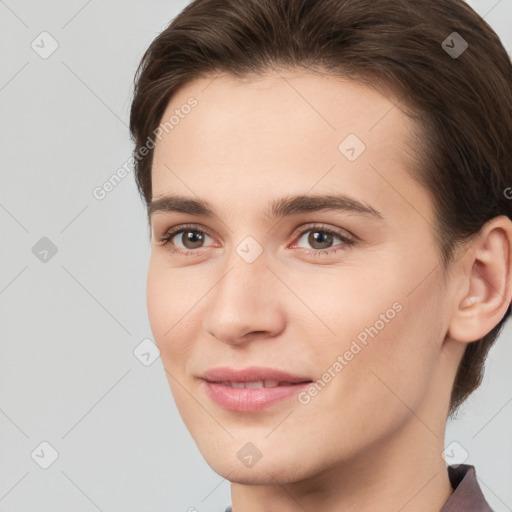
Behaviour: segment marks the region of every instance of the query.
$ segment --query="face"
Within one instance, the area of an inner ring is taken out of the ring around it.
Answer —
[[[453,374],[444,371],[447,289],[433,232],[433,205],[427,191],[410,177],[412,121],[394,106],[395,100],[352,82],[295,71],[241,82],[226,76],[199,79],[184,86],[172,99],[161,121],[180,118],[156,143],[153,165],[152,249],[146,286],[149,320],[178,410],[209,466],[233,482],[268,483],[270,474],[286,483],[320,474],[323,469],[348,461],[364,460],[370,451],[377,457],[378,448],[414,422],[419,440],[430,435],[414,414],[432,422],[447,404]],[[208,370],[221,367],[239,370],[257,366],[284,371],[311,383],[270,390],[221,388],[222,384],[209,384],[202,378]],[[182,207],[164,199],[171,195],[206,202],[213,213]],[[321,207],[323,195],[338,199],[336,208]],[[315,197],[308,202],[292,199],[296,196]],[[184,107],[192,96],[197,102],[193,108]],[[228,403],[216,401],[212,395],[227,397]]]

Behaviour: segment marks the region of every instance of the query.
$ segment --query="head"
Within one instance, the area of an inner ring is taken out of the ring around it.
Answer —
[[[485,358],[510,312],[510,280],[512,151],[512,64],[494,31],[464,1],[348,0],[195,0],[151,43],[138,68],[130,124],[135,146],[134,157],[137,185],[147,208],[152,246],[147,292],[149,320],[181,415],[208,461],[221,470],[220,453],[232,442],[253,439],[268,452],[279,446],[282,464],[296,457],[296,444],[283,446],[283,439],[304,439],[304,450],[322,454],[324,439],[336,439],[336,449],[324,454],[323,463],[357,455],[406,425],[412,415],[426,419],[436,431],[481,382]],[[266,436],[278,423],[279,408],[248,416],[216,408],[205,395],[199,375],[213,366],[245,367],[253,365],[272,366],[305,375],[315,382],[293,406],[293,419]],[[295,196],[346,196],[341,210],[318,209],[313,198],[291,199]],[[199,237],[176,235],[164,246],[163,239],[171,227],[183,224]],[[165,200],[170,195],[206,202],[211,214],[194,202]],[[317,233],[327,234],[327,247],[320,256]],[[382,421],[374,429],[371,420],[377,412]]]

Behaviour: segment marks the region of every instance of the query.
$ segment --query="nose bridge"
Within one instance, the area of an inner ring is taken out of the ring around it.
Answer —
[[[234,343],[248,333],[253,331],[264,332],[274,332],[280,328],[283,317],[276,301],[276,286],[280,286],[274,274],[269,268],[269,258],[261,245],[253,237],[246,237],[238,245],[234,246],[230,254],[226,257],[225,266],[222,276],[217,282],[208,305],[208,313],[206,317],[206,329],[217,338],[224,341]]]
[[[216,295],[218,300],[231,299],[244,303],[251,302],[260,302],[263,297],[262,292],[265,290],[270,291],[269,277],[274,275],[268,268],[269,262],[268,254],[260,243],[253,236],[246,236],[238,245],[234,246],[226,260],[224,276],[218,283],[218,292]]]

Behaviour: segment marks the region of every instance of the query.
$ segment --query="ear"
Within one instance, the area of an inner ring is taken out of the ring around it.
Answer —
[[[470,342],[478,340],[490,332],[501,320],[507,311],[512,299],[512,222],[507,216],[499,216],[487,222],[482,228],[477,236],[469,242],[469,249],[457,264],[462,275],[460,281],[459,288],[455,296],[455,303],[448,331],[448,337],[461,342]]]

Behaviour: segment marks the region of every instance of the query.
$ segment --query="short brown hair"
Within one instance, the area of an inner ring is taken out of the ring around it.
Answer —
[[[129,127],[134,141],[135,172],[138,189],[149,210],[152,195],[151,172],[153,148],[142,158],[140,151],[155,132],[174,92],[193,79],[221,72],[240,78],[261,75],[266,71],[290,68],[317,70],[393,91],[408,115],[417,121],[422,136],[417,139],[417,169],[410,172],[431,193],[436,215],[435,231],[445,270],[452,260],[455,246],[477,234],[486,221],[500,215],[512,216],[512,204],[505,191],[512,183],[512,63],[499,38],[489,25],[462,0],[195,0],[188,5],[152,43],[145,53],[137,70]],[[510,306],[503,319],[483,338],[467,345],[457,373],[451,395],[450,414],[480,385],[486,356],[510,313]],[[469,45],[461,55],[450,54],[448,50],[456,45]]]

